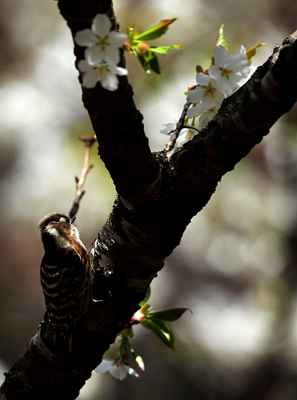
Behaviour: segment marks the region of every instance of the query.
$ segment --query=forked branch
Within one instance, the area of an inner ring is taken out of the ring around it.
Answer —
[[[77,214],[79,207],[81,199],[85,193],[85,189],[84,191],[83,188],[88,174],[93,167],[94,166],[89,163],[90,159],[90,154],[92,146],[96,140],[96,136],[88,137],[90,138],[81,137],[78,139],[85,143],[85,153],[84,162],[81,174],[79,179],[76,175],[75,178],[76,188],[75,197],[73,203],[69,212],[69,217],[72,218]]]

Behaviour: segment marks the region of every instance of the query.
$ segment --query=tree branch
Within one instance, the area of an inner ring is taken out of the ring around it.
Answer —
[[[93,167],[93,165],[89,164],[91,148],[96,140],[96,136],[95,135],[89,138],[82,137],[78,138],[85,143],[85,153],[84,162],[80,178],[79,179],[76,175],[75,177],[76,189],[75,197],[72,205],[68,214],[70,219],[71,218],[72,218],[77,214],[79,206],[81,199],[85,193],[83,189],[87,176],[90,171]]]
[[[297,94],[297,31],[283,40],[282,46],[275,49],[272,55],[263,66],[259,67],[250,80],[239,90],[230,97],[224,101],[218,113],[206,127],[188,143],[181,148],[177,149],[171,159],[171,164],[185,186],[203,186],[212,182],[218,182],[223,175],[234,168],[235,164],[248,154],[253,147],[262,140],[264,136],[268,134],[271,127],[281,116],[289,111],[296,102]]]
[[[176,123],[176,128],[171,135],[171,137],[165,147],[167,151],[173,149],[177,139],[178,138],[181,131],[185,126],[184,125],[185,120],[187,113],[188,110],[191,104],[189,101],[187,101],[184,106],[181,116],[177,124]]]
[[[82,88],[84,105],[88,112],[99,144],[99,153],[114,182],[118,193],[132,205],[136,205],[146,202],[148,198],[153,198],[160,186],[160,178],[159,167],[154,158],[148,145],[148,140],[145,135],[142,121],[143,117],[136,108],[133,99],[133,92],[126,77],[120,77],[119,89],[114,92],[103,89],[99,84],[93,89]],[[59,6],[61,13],[66,20],[74,38],[76,31],[91,27],[92,20],[97,13],[105,13],[110,17],[114,28],[116,28],[116,22],[110,1],[89,0],[87,7],[84,1],[75,1],[75,8],[70,0],[59,0]],[[80,60],[84,58],[84,49],[74,43],[74,52],[76,56],[76,67]],[[125,61],[122,54],[120,66],[125,66]]]

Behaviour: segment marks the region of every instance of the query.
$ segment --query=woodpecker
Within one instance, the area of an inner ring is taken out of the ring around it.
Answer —
[[[55,352],[59,354],[68,355],[72,352],[72,333],[78,320],[87,313],[92,297],[93,270],[91,264],[86,248],[80,239],[78,230],[73,224],[75,218],[71,219],[63,214],[56,213],[44,216],[38,224],[40,231],[45,253],[41,263],[40,272],[41,284],[45,300],[47,315],[55,331],[55,337],[54,344]]]

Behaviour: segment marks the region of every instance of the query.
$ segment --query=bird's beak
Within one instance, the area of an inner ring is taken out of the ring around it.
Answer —
[[[73,224],[76,219],[76,216],[70,219],[71,224]]]

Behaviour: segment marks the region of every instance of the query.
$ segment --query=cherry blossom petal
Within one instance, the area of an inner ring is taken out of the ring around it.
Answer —
[[[127,374],[129,374],[136,377],[140,377],[139,376],[129,365],[122,363],[124,362],[119,362],[119,365],[114,364],[114,361],[110,360],[102,360],[102,362],[96,367],[94,371],[97,373],[101,374],[107,372],[108,370],[110,374],[117,379],[122,380],[126,378]]]
[[[85,54],[86,59],[89,64],[94,65],[98,65],[104,58],[104,52],[100,46],[96,46],[96,45],[86,49]]]
[[[216,46],[214,50],[215,65],[219,65],[222,67],[223,67],[228,57],[228,51],[225,47],[221,46]]]
[[[116,75],[107,71],[106,71],[102,73],[101,72],[100,78],[101,84],[104,89],[111,91],[115,91],[118,87],[118,79]]]
[[[124,68],[120,67],[118,67],[115,65],[109,65],[109,70],[115,74],[120,75],[118,76],[123,76],[128,74],[128,70]]]
[[[217,113],[218,110],[215,106],[214,108],[205,112],[200,116],[199,121],[199,129],[201,129],[207,125],[213,118]]]
[[[247,57],[245,53],[239,52],[241,53],[234,53],[230,55],[228,61],[233,71],[234,72],[238,72],[242,70],[247,66],[248,62]]]
[[[206,95],[204,96],[202,101],[201,106],[203,110],[207,110],[212,108],[217,105],[221,105],[225,97],[224,94],[215,89],[213,89],[212,95]]]
[[[229,77],[229,85],[231,86],[232,90],[233,91],[237,84],[241,79],[241,77],[240,73],[236,73],[238,74],[231,74]]]
[[[106,65],[106,69],[101,68],[100,73],[100,79],[102,87],[106,89],[106,90],[115,91],[118,87],[118,79],[117,75],[127,75],[128,71],[126,69],[112,65]]]
[[[104,60],[106,62],[110,64],[116,64],[120,61],[119,51],[118,49],[109,47],[107,48],[102,47],[98,46],[93,46],[88,48],[85,52],[85,56],[88,62],[93,65],[97,65]]]
[[[164,124],[162,125],[166,127],[162,129],[161,128],[160,133],[168,135],[174,130],[176,129],[176,124],[172,123],[166,123],[168,124]]]
[[[118,379],[122,380],[126,378],[128,371],[122,363],[121,362],[119,366],[115,365],[113,361],[109,360],[102,360],[102,362],[96,367],[94,371],[99,374],[100,374],[104,373],[108,371],[111,375],[117,379]]]
[[[122,76],[127,75],[128,71],[124,68],[109,64],[102,61],[98,65],[93,65],[89,64],[86,60],[80,60],[78,64],[78,69],[83,73],[82,78],[82,85],[87,88],[94,88],[99,80],[102,87],[107,90],[114,91],[118,88],[118,79],[117,75]]]
[[[183,129],[180,133],[179,137],[177,139],[174,147],[182,147],[184,143],[185,143],[192,139],[197,133],[197,131],[193,130],[189,129]]]
[[[114,368],[110,369],[109,372],[113,377],[120,380],[124,380],[126,378],[128,371],[127,371],[123,368],[120,366],[118,367],[114,366]]]
[[[104,37],[108,35],[111,27],[111,23],[108,17],[104,14],[97,14],[94,19],[91,27],[92,31],[96,33],[98,37]]]
[[[209,67],[209,75],[212,79],[216,80],[220,80],[222,75],[222,73],[218,65],[213,65]]]
[[[200,103],[198,102],[202,101],[204,90],[202,86],[197,86],[197,87],[190,91],[189,92],[187,97],[189,102],[194,103]]]
[[[97,42],[97,38],[95,34],[89,29],[84,29],[84,30],[76,32],[75,37],[75,41],[78,45],[83,46],[90,46],[96,43]]]
[[[207,86],[209,84],[210,80],[210,76],[200,72],[196,76],[196,80],[199,85],[203,86]]]
[[[119,51],[117,48],[108,47],[110,48],[105,49],[104,52],[104,59],[107,63],[116,65],[120,60],[120,56]]]
[[[256,67],[252,66],[249,66],[242,70],[240,74],[240,78],[241,78],[239,82],[237,82],[237,88],[241,87],[242,86],[249,80],[252,75],[256,70]]]
[[[220,91],[226,94],[226,95],[230,95],[233,91],[234,87],[231,86],[229,81],[226,77],[222,77],[219,82]]]
[[[241,44],[240,52],[242,53],[246,53],[246,48],[242,45]]]
[[[96,367],[94,371],[99,374],[106,373],[104,372],[111,370],[109,369],[113,367],[113,361],[109,360],[102,360],[102,362]]]
[[[108,39],[110,46],[118,48],[122,46],[124,42],[125,42],[128,40],[128,36],[127,35],[120,32],[115,31],[111,31],[108,36]]]
[[[203,109],[201,103],[200,103],[195,106],[190,108],[187,113],[188,118],[192,118],[197,117],[203,112]]]
[[[83,86],[87,88],[94,88],[96,85],[100,77],[100,74],[98,70],[94,69],[87,71],[83,74],[82,81]]]
[[[85,72],[90,70],[93,69],[93,65],[92,67],[87,61],[83,59],[78,62],[78,68],[81,72]]]

